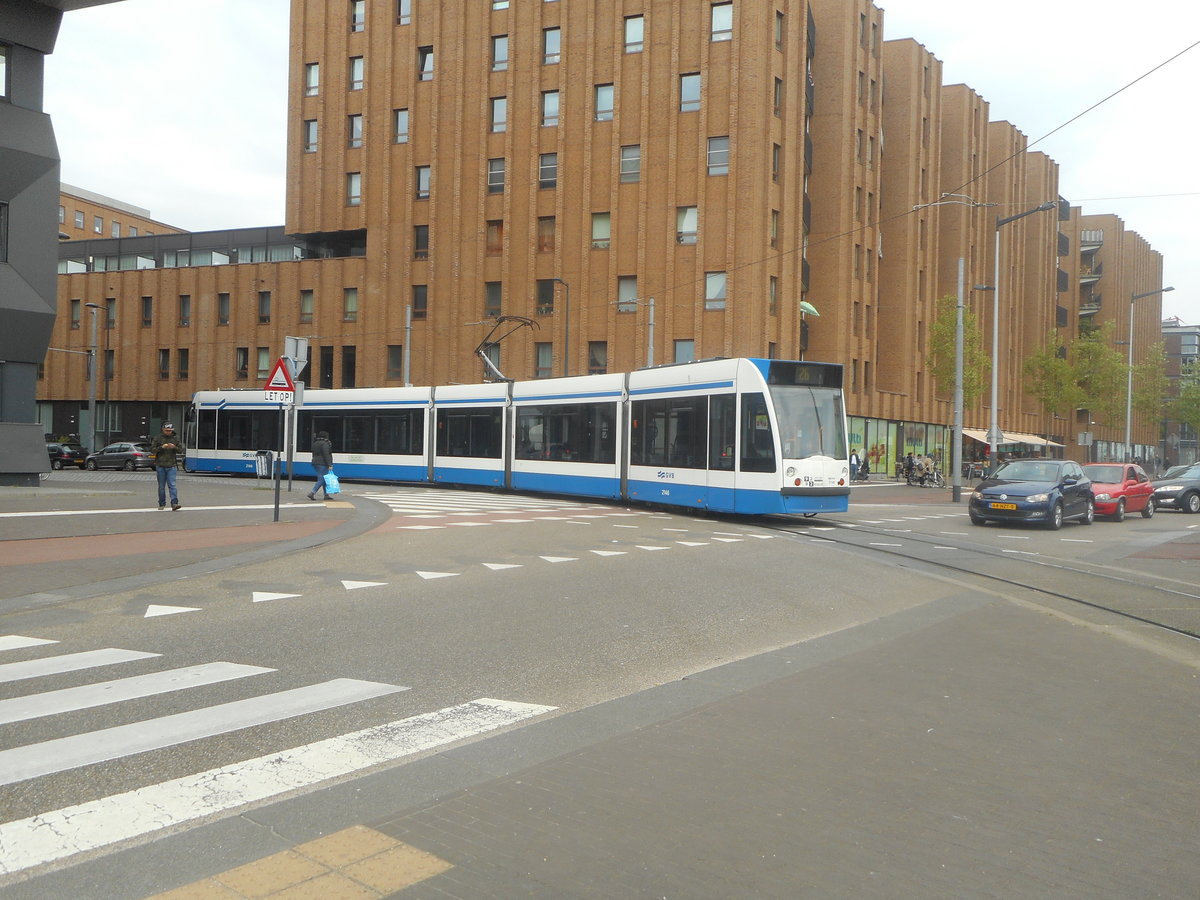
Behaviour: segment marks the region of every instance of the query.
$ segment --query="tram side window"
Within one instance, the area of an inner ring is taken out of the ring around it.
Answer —
[[[342,418],[341,444],[335,444],[335,449],[348,453],[375,453],[374,428],[374,421],[372,416],[356,415]],[[337,433],[331,432],[335,437]]]
[[[632,405],[631,448],[631,461],[632,465],[665,466],[680,468],[706,468],[708,406],[707,397],[636,400]]]
[[[424,419],[422,410],[410,410],[393,414],[380,414],[376,419],[377,433],[377,441],[376,452],[384,454],[403,455],[420,455],[423,451],[423,429]]]
[[[501,457],[502,441],[501,436],[502,408],[468,408],[464,409],[442,409],[437,411],[437,455],[497,459]]]
[[[732,394],[710,396],[709,417],[709,468],[713,470],[723,470],[732,471],[735,463],[735,445],[737,430],[736,407],[736,396]]]
[[[227,411],[220,414],[220,424],[217,430],[217,450],[247,450],[274,449],[277,442],[278,426],[278,413],[274,411],[268,412],[233,412]]]
[[[776,472],[776,464],[773,438],[767,404],[762,393],[747,393],[742,396],[741,439],[741,449],[740,470],[748,472]]]
[[[197,415],[197,431],[196,443],[192,449],[215,449],[217,428],[216,421],[217,414],[215,410],[198,410]]]
[[[517,414],[516,443],[516,457],[520,459],[559,460],[576,462],[613,463],[615,459],[615,433],[616,409],[613,404],[577,404],[546,407],[522,407]]]

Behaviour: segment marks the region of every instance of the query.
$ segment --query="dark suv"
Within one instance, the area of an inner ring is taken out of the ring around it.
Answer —
[[[60,470],[67,466],[76,467],[82,469],[85,465],[88,453],[87,449],[76,443],[64,442],[47,442],[47,448],[52,469]]]

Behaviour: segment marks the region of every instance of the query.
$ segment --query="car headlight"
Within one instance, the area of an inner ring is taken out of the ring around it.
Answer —
[[[1112,499],[1111,495],[1106,492],[1102,492],[1095,495],[1095,501],[1108,501]]]
[[[1025,498],[1027,502],[1036,503],[1048,502],[1050,494],[1046,493],[1030,495]]]
[[[1173,493],[1178,492],[1183,489],[1183,485],[1167,485],[1155,489],[1155,493]]]
[[[982,493],[978,490],[973,490],[971,496],[971,500],[982,500]]]

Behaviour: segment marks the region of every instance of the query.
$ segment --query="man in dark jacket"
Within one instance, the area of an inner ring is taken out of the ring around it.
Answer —
[[[178,498],[176,483],[177,467],[183,460],[184,450],[182,443],[175,433],[173,424],[165,423],[160,434],[153,439],[150,453],[156,469],[158,490],[158,507],[160,511],[165,509],[168,491],[172,510],[177,512],[181,507]]]
[[[329,495],[326,489],[324,476],[331,470],[333,465],[332,454],[332,446],[327,431],[319,431],[311,446],[312,460],[312,465],[316,474],[316,483],[313,489],[308,495],[309,500],[316,500],[317,491],[322,491],[324,495],[323,499],[328,499]]]

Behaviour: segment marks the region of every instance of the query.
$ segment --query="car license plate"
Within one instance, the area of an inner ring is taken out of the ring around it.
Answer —
[[[991,509],[1002,510],[1016,510],[1017,508],[1016,504],[1012,503],[1003,503],[993,502],[989,504]]]

